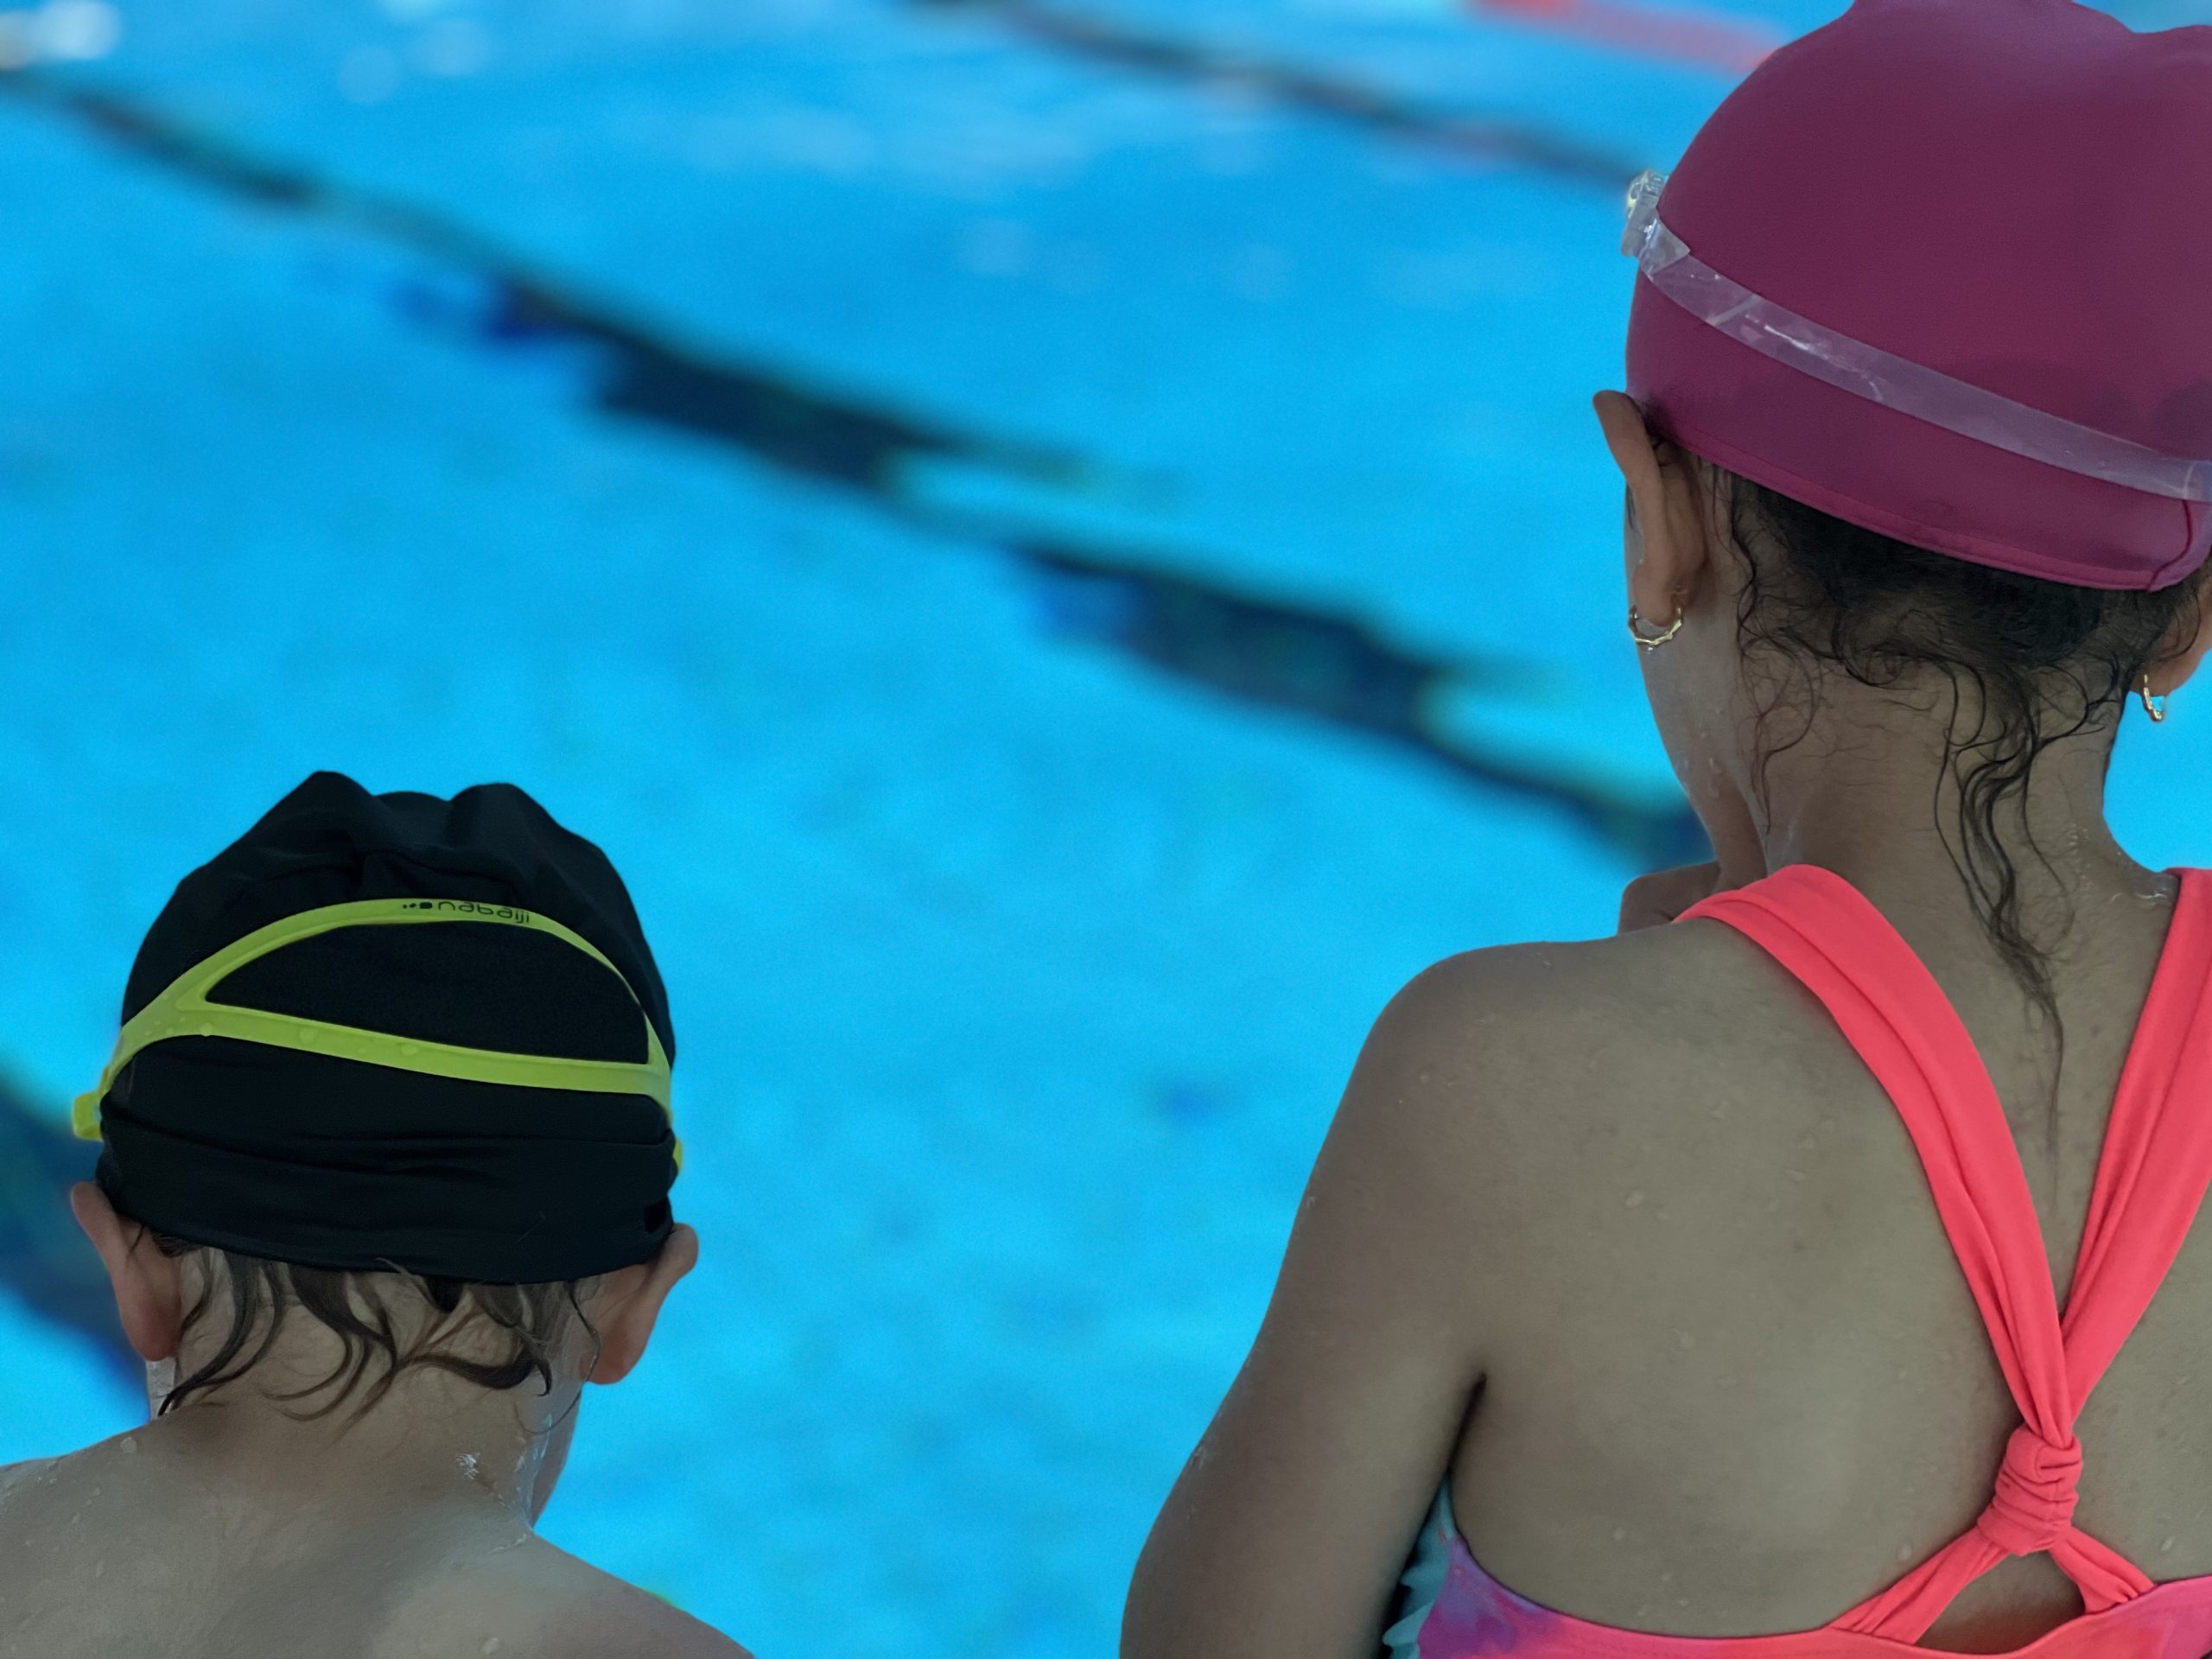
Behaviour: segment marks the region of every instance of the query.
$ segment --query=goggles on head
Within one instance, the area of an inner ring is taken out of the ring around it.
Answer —
[[[643,1063],[577,1059],[512,1053],[443,1044],[208,1001],[206,994],[238,968],[289,944],[343,927],[463,921],[524,926],[557,937],[605,966],[636,997],[620,971],[596,947],[557,921],[517,907],[465,900],[410,898],[362,900],[303,912],[261,928],[215,953],[182,975],[123,1027],[113,1054],[94,1090],[76,1097],[71,1118],[78,1138],[100,1140],[100,1103],[118,1076],[137,1053],[153,1044],[182,1036],[222,1037],[466,1081],[601,1093],[645,1095],[657,1101],[673,1124],[671,1065],[657,1031],[644,1013],[648,1057]],[[680,1173],[683,1152],[677,1138],[673,1154]]]
[[[2126,439],[2073,423],[1853,339],[1751,292],[1702,262],[1657,216],[1667,175],[1648,168],[1629,186],[1623,251],[1661,293],[1697,318],[1763,354],[1847,391],[1946,429],[2054,467],[2159,496],[2194,502],[2212,501],[2212,461],[2166,455]]]

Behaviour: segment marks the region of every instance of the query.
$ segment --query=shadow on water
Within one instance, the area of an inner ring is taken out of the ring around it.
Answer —
[[[1243,96],[1295,112],[1346,124],[1377,134],[1612,192],[1622,192],[1641,168],[1624,157],[1582,145],[1534,125],[1428,107],[1371,85],[1236,48],[1030,0],[909,0],[918,10],[985,16],[1047,48],[1122,69]]]

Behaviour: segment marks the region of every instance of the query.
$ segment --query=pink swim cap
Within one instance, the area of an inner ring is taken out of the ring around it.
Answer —
[[[2069,0],[1858,0],[1842,17],[1776,52],[1730,95],[1700,130],[1657,200],[1658,232],[1683,261],[1670,276],[1647,261],[1637,281],[1628,339],[1628,386],[1654,429],[1700,456],[1831,515],[1917,546],[2032,576],[2101,588],[2158,589],[2186,577],[2212,552],[2212,27],[2144,34]],[[1746,315],[1828,343],[1809,352],[1767,327],[1752,345]],[[1687,271],[1738,302],[1699,308]],[[1808,360],[1852,355],[1875,369],[1853,378]],[[2003,428],[2028,440],[1967,435]]]

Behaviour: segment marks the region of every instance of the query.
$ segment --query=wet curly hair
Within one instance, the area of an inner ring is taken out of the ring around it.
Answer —
[[[2019,811],[2036,765],[2055,745],[2083,736],[2109,741],[2139,677],[2195,632],[2210,566],[2158,591],[2098,589],[2042,580],[1936,553],[1850,524],[1719,467],[1709,467],[1723,514],[1745,558],[1736,617],[1747,678],[1766,681],[1758,705],[1759,791],[1772,759],[1804,739],[1826,669],[1872,688],[1916,688],[1933,678],[1950,688],[1942,772],[1959,785],[1956,813],[1936,825],[1986,932],[2026,994],[2061,1027],[2046,954],[2024,928],[2017,852],[2051,865]],[[1804,720],[1796,737],[1766,747],[1767,728],[1786,707]],[[1979,712],[1970,730],[1961,714],[1968,686]],[[2021,827],[2021,836],[2001,832],[2008,811]],[[1755,677],[1760,663],[1782,671]]]
[[[339,1390],[324,1406],[303,1414],[285,1413],[300,1422],[321,1420],[355,1397],[349,1430],[389,1392],[403,1371],[417,1367],[440,1369],[493,1391],[516,1388],[536,1372],[551,1392],[553,1361],[574,1321],[581,1324],[597,1350],[601,1338],[581,1306],[605,1276],[543,1283],[491,1284],[395,1269],[391,1273],[323,1268],[268,1259],[179,1239],[138,1224],[166,1258],[203,1253],[204,1287],[181,1322],[188,1333],[212,1313],[217,1283],[228,1287],[230,1326],[216,1354],[168,1389],[156,1414],[166,1414],[195,1391],[213,1389],[243,1376],[266,1354],[295,1307],[337,1333],[346,1355],[328,1377],[305,1389],[271,1395],[276,1401],[297,1401],[335,1386]],[[391,1307],[377,1290],[402,1281],[441,1318],[428,1324],[402,1354]],[[442,1350],[441,1343],[460,1332],[486,1325],[506,1332],[508,1353],[496,1361],[479,1361]],[[363,1389],[359,1385],[370,1363],[380,1355],[385,1369]],[[239,1358],[265,1320],[266,1329],[252,1352]]]

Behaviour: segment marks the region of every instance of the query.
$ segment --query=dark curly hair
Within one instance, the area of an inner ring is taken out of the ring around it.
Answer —
[[[2195,631],[2209,567],[2158,591],[2098,589],[2036,579],[1929,551],[1852,524],[1719,467],[1711,467],[1722,510],[1745,559],[1736,620],[1747,671],[1759,660],[1782,668],[1756,712],[1762,746],[1770,718],[1788,704],[1805,720],[1795,738],[1759,752],[1757,785],[1763,797],[1768,764],[1806,736],[1825,665],[1872,688],[1903,687],[1939,675],[1952,694],[1937,786],[1955,777],[1961,791],[1955,822],[1936,826],[1986,931],[2024,990],[2062,1031],[2045,954],[2024,931],[2016,852],[2020,845],[2051,868],[2021,814],[2022,842],[1999,832],[2000,814],[2023,804],[2033,767],[2052,746],[2076,737],[2117,732],[2118,718],[2140,676]],[[1961,730],[1961,692],[1971,684],[1980,712],[1973,730]],[[1788,698],[1792,683],[1804,688],[1803,701]]]
[[[210,1389],[243,1376],[267,1353],[294,1306],[340,1335],[346,1356],[328,1377],[305,1389],[270,1397],[292,1402],[339,1384],[339,1392],[323,1407],[293,1418],[306,1422],[328,1416],[354,1394],[372,1357],[380,1352],[386,1367],[361,1395],[346,1427],[350,1429],[387,1394],[403,1370],[419,1366],[443,1370],[491,1390],[510,1389],[537,1372],[551,1392],[552,1362],[573,1319],[581,1323],[597,1349],[602,1339],[580,1305],[604,1277],[518,1285],[481,1283],[396,1269],[392,1273],[334,1269],[276,1261],[185,1241],[147,1229],[165,1258],[201,1250],[208,1274],[200,1295],[185,1314],[182,1329],[190,1332],[210,1312],[219,1259],[229,1293],[230,1327],[217,1353],[169,1389],[156,1414],[165,1414],[195,1390]],[[404,1281],[443,1319],[431,1323],[402,1355],[389,1308],[371,1283]],[[432,1339],[481,1321],[508,1332],[511,1352],[497,1362],[477,1361],[435,1349]],[[268,1325],[257,1347],[226,1375],[264,1318]]]

